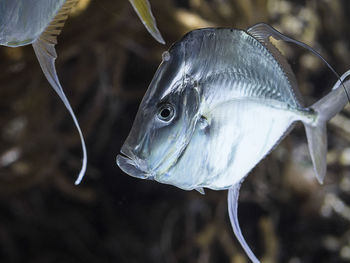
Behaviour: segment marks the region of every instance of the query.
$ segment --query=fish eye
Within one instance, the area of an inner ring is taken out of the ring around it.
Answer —
[[[173,106],[169,104],[164,104],[159,107],[157,115],[158,119],[164,122],[170,122],[173,118],[175,115],[175,110]]]

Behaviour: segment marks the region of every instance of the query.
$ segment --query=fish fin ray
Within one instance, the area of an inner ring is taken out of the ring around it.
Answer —
[[[339,112],[344,108],[348,101],[343,91],[340,86],[346,87],[347,90],[350,91],[350,81],[343,82],[350,74],[350,70],[345,72],[337,82],[331,92],[322,98],[310,107],[318,113],[318,117],[315,124],[314,123],[310,124],[304,122],[308,143],[309,150],[311,157],[315,173],[319,183],[323,183],[326,174],[327,168],[326,156],[327,154],[327,134],[326,123]]]
[[[270,41],[270,36],[278,40],[282,40],[280,37],[281,33],[280,33],[269,25],[263,23],[259,23],[249,28],[247,32],[264,45],[273,56],[279,64],[283,70],[292,88],[294,95],[298,99],[299,103],[303,105],[303,98],[298,88],[297,81],[295,75],[286,59],[281,53],[275,45]]]
[[[149,1],[147,0],[129,0],[134,9],[145,26],[148,31],[159,43],[164,44],[165,44],[165,42],[158,28],[157,27],[156,21],[152,13]]]
[[[56,15],[50,24],[46,27],[44,32],[40,35],[40,38],[44,39],[49,43],[53,44],[57,44],[57,37],[61,32],[64,25],[72,9],[79,1],[80,0],[66,0],[65,2]]]
[[[57,57],[55,46],[57,43],[57,37],[61,31],[62,28],[70,10],[79,0],[67,0],[54,19],[36,41],[32,45],[42,70],[48,81],[63,102],[70,114],[78,131],[80,138],[82,147],[83,155],[82,167],[80,171],[77,179],[75,182],[76,185],[80,183],[85,173],[87,164],[87,155],[85,142],[78,122],[76,117],[66,96],[62,88],[58,78],[55,66],[55,61]]]
[[[245,240],[243,236],[239,225],[238,216],[238,205],[239,193],[240,187],[243,181],[242,179],[240,182],[232,186],[228,191],[228,210],[231,224],[235,235],[244,250],[249,258],[253,263],[260,263],[260,262],[256,257],[249,247]]]

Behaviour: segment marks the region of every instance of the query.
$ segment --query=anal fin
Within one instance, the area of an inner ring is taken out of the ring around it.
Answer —
[[[242,181],[231,187],[228,191],[228,210],[231,223],[234,233],[239,242],[249,258],[253,263],[260,263],[260,262],[256,257],[249,247],[245,240],[243,236],[239,225],[238,216],[238,206],[239,192],[241,184],[243,180]]]
[[[82,146],[83,156],[82,167],[75,183],[76,185],[80,183],[85,173],[87,164],[87,155],[85,143],[79,124],[68,100],[62,88],[58,78],[55,66],[55,62],[57,55],[55,48],[55,44],[57,44],[57,37],[60,33],[69,14],[72,8],[79,0],[67,0],[64,4],[59,11],[56,16],[46,29],[40,36],[32,45],[42,70],[48,81],[59,96],[63,102],[70,114],[79,133],[80,138]]]
[[[199,188],[194,189],[200,193],[200,194],[205,195],[205,192],[203,187],[199,187]]]

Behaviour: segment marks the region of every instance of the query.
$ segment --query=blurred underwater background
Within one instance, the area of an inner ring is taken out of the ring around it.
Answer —
[[[139,104],[161,60],[161,54],[188,31],[203,27],[231,27],[245,29],[259,22],[268,23],[283,33],[308,44],[321,53],[340,75],[350,68],[350,1],[341,0],[151,0],[152,10],[167,45],[161,45],[152,38],[143,26],[127,0],[81,0],[66,24],[56,47],[58,55],[56,64],[61,83],[81,125],[86,140],[88,153],[88,169],[81,185],[73,185],[81,165],[80,139],[69,114],[46,80],[30,46],[12,49],[0,46],[0,262],[45,262],[49,262],[188,263],[240,263],[249,262],[233,234],[227,212],[227,192],[207,190],[204,196],[195,191],[187,192],[174,187],[133,178],[123,173],[116,165],[115,158],[130,129]],[[319,185],[314,175],[307,147],[304,129],[301,124],[249,174],[241,189],[239,208],[239,219],[243,233],[248,243],[263,263],[350,262],[350,105],[330,121],[328,128],[329,151],[327,156],[328,170],[324,185]],[[329,69],[314,55],[291,44],[277,43],[290,62],[308,106],[329,92],[337,79]]]

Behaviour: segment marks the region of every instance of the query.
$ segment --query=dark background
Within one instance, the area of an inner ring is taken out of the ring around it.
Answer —
[[[212,26],[246,28],[258,22],[269,23],[284,33],[315,47],[340,74],[350,68],[349,35],[349,20],[350,3],[345,0],[280,1],[276,0],[151,0],[152,9],[167,45],[160,45],[148,34],[127,0],[93,0],[89,3],[81,0],[81,9],[72,14],[59,38],[57,68],[62,85],[76,113],[86,139],[88,151],[88,170],[81,185],[73,186],[81,164],[80,141],[70,116],[42,73],[31,46],[13,49],[4,47],[0,49],[0,262],[128,262],[162,262],[239,263],[248,262],[233,234],[227,214],[226,191],[206,191],[206,196],[153,182],[134,179],[121,172],[115,163],[115,158],[130,129],[140,101],[161,59],[161,53],[190,29]],[[250,173],[241,190],[239,212],[241,226],[248,243],[263,262],[350,262],[350,106],[330,122],[328,133],[329,137],[328,172],[324,185],[319,185],[314,177],[303,128],[300,124],[281,144]],[[327,93],[337,79],[316,57],[293,45],[281,46],[294,69],[301,90],[308,106]]]

